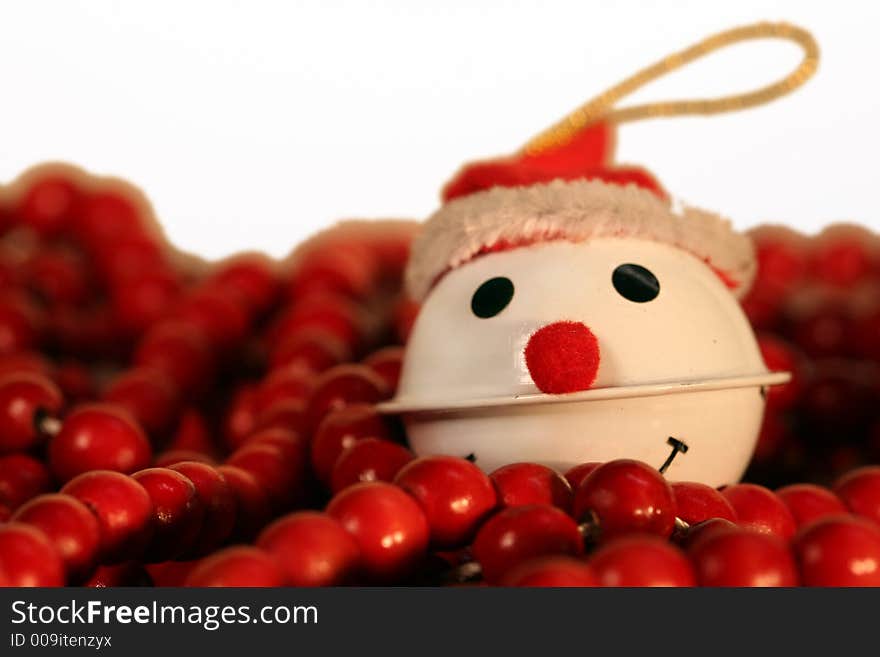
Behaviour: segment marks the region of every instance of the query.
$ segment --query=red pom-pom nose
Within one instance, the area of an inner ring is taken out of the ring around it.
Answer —
[[[587,326],[580,322],[564,321],[544,326],[531,336],[525,350],[526,365],[535,384],[542,392],[550,394],[561,394],[589,389],[595,380],[600,360],[599,348],[597,338]]]

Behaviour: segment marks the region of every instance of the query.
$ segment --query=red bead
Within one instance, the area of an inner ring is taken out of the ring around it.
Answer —
[[[99,259],[96,266],[106,281],[118,284],[124,281],[137,279],[146,272],[157,269],[167,268],[167,260],[164,246],[159,244],[150,236],[142,234],[133,234],[118,240],[114,240],[113,246],[97,253]]]
[[[41,299],[51,306],[63,304],[68,305],[80,304],[86,301],[90,290],[84,264],[74,252],[60,247],[37,252],[25,264],[28,287]]]
[[[281,518],[267,527],[260,535],[256,545],[273,556],[285,573],[288,585],[306,587],[335,586],[349,583],[356,574],[360,564],[360,551],[356,541],[337,520],[326,514],[306,511],[294,513]]]
[[[365,573],[370,579],[385,582],[396,580],[411,573],[425,555],[429,538],[429,527],[424,514],[417,503],[401,489],[390,484],[379,482],[352,485],[333,498],[325,511],[337,520],[354,538],[360,547]]]
[[[332,471],[341,454],[360,440],[368,438],[391,439],[390,431],[382,418],[372,406],[365,404],[354,404],[345,408],[329,413],[319,425],[311,442],[311,462],[313,470],[320,481],[329,484]]]
[[[215,453],[215,445],[211,430],[204,415],[198,411],[191,408],[182,413],[178,424],[173,436],[167,446],[166,450],[190,450],[209,457]]]
[[[347,348],[339,339],[322,330],[304,330],[283,336],[272,348],[270,356],[270,369],[295,368],[305,372],[320,373],[343,362],[347,355]]]
[[[190,574],[199,564],[199,560],[191,560],[189,561],[169,561],[156,564],[148,564],[144,567],[152,581],[154,587],[180,587],[184,585],[186,579]]]
[[[94,399],[95,395],[95,382],[90,371],[83,364],[72,361],[68,361],[58,365],[53,378],[66,399],[70,402],[81,402]]]
[[[224,549],[206,558],[190,573],[185,582],[186,587],[276,587],[286,585],[283,572],[275,560],[264,551],[253,547],[237,546]]]
[[[797,556],[804,586],[824,586],[847,587],[859,586],[880,587],[880,528],[863,518],[843,515],[823,518],[805,527],[794,540],[794,550]]]
[[[263,526],[270,518],[272,504],[268,493],[258,482],[255,476],[238,467],[227,465],[217,466],[217,472],[223,476],[232,491],[235,502],[235,523],[232,536],[239,541],[246,541],[251,539]]]
[[[563,475],[568,482],[572,490],[573,491],[577,490],[586,477],[602,464],[601,462],[589,462],[574,466]]]
[[[630,535],[616,538],[601,546],[590,558],[588,562],[601,586],[610,587],[687,587],[696,586],[696,577],[689,561],[683,552],[665,540],[654,535]]]
[[[227,464],[240,467],[254,476],[262,488],[268,492],[274,504],[279,508],[285,508],[300,497],[304,491],[306,463],[306,445],[304,440],[295,434],[281,429],[266,429],[251,437],[227,459]]]
[[[40,530],[30,525],[17,522],[11,522],[0,525],[0,580],[5,575],[6,585],[14,587],[56,587],[65,585],[64,564],[49,538]]]
[[[59,480],[66,481],[82,473],[94,470],[111,470],[124,473],[130,473],[147,467],[151,461],[151,449],[146,437],[140,427],[124,412],[113,406],[105,404],[92,404],[79,408],[65,418],[59,433],[49,442],[49,460],[51,470]]]
[[[779,410],[789,409],[796,403],[803,388],[804,367],[803,358],[794,347],[772,334],[763,334],[758,336],[758,343],[765,363],[770,371],[791,372],[792,378],[788,383],[768,387],[767,404],[769,408]]]
[[[0,452],[28,449],[39,441],[41,434],[37,421],[41,414],[55,416],[60,410],[63,404],[63,398],[60,391],[54,383],[44,375],[27,373],[7,375],[0,380]]]
[[[0,503],[14,510],[28,500],[50,489],[51,479],[49,472],[42,462],[26,454],[11,454],[0,457]]]
[[[211,466],[217,464],[214,459],[200,452],[189,450],[174,449],[163,452],[156,457],[153,462],[153,467],[169,467],[179,463],[191,461],[205,464]]]
[[[776,494],[782,501],[794,517],[798,529],[822,517],[846,513],[847,509],[841,500],[833,493],[827,489],[816,485],[803,483],[786,486],[777,490]]]
[[[175,275],[162,269],[156,269],[143,272],[113,289],[111,297],[114,315],[120,326],[130,335],[138,335],[167,314],[177,300],[180,292],[180,283]]]
[[[124,409],[151,435],[163,434],[176,418],[180,401],[180,393],[172,381],[159,371],[146,368],[135,368],[127,371],[115,379],[105,391],[103,397],[105,401]]]
[[[28,373],[49,376],[53,375],[53,365],[47,358],[38,353],[25,351],[5,354],[0,355],[0,377],[4,378],[8,375],[15,375]]]
[[[361,365],[340,365],[326,371],[317,379],[314,390],[308,402],[306,424],[310,430],[316,429],[323,418],[328,414],[356,403],[374,404],[388,397],[388,391],[382,379],[371,370]]]
[[[798,575],[794,561],[784,542],[774,535],[740,528],[714,530],[703,535],[690,546],[688,553],[694,567],[700,585],[715,587],[789,587],[798,585]]]
[[[275,265],[268,258],[254,254],[246,254],[218,264],[216,269],[210,275],[211,283],[219,288],[231,291],[254,312],[261,312],[267,309],[272,303],[278,291],[279,281]]]
[[[117,563],[139,557],[143,552],[152,534],[153,505],[150,496],[141,484],[130,477],[117,472],[107,471],[95,471],[82,474],[70,481],[62,488],[61,492],[73,496],[85,504],[96,515],[101,529],[101,554],[103,563]]]
[[[335,465],[331,475],[330,488],[333,493],[337,493],[347,487],[356,483],[375,481],[392,481],[400,469],[415,458],[410,450],[394,442],[373,438],[368,438],[357,442],[340,456]]]
[[[191,324],[180,321],[165,321],[151,327],[143,336],[134,354],[133,361],[136,365],[153,368],[163,372],[182,390],[195,389],[200,390],[207,382],[212,366],[212,360],[207,339],[201,331]]]
[[[622,459],[603,464],[592,472],[581,484],[574,496],[574,516],[579,519],[594,517],[598,522],[603,540],[628,533],[649,533],[667,537],[673,532],[675,512],[672,490],[660,473],[646,464],[628,459]]]
[[[250,319],[247,309],[233,297],[221,290],[213,288],[202,288],[184,299],[175,312],[175,317],[190,322],[203,331],[215,349],[227,349],[243,341],[249,330]]]
[[[363,244],[352,242],[329,245],[319,251],[310,253],[298,263],[289,284],[288,293],[291,298],[301,299],[309,295],[328,291],[349,296],[354,298],[366,296],[374,285],[378,274],[378,264],[375,258]]]
[[[62,559],[68,579],[76,582],[88,574],[97,563],[100,545],[100,527],[96,518],[86,505],[70,495],[58,494],[48,494],[37,497],[20,507],[13,517],[13,521],[29,524],[42,531]]]
[[[852,471],[842,476],[834,485],[834,491],[837,495],[851,511],[880,525],[880,466],[866,466]]]
[[[796,530],[796,525],[794,517],[779,497],[767,488],[754,484],[737,484],[723,488],[721,492],[735,510],[738,525],[759,532],[772,534],[785,541],[789,540],[794,534]]]
[[[467,544],[472,538],[480,524],[497,505],[497,495],[491,481],[481,469],[466,460],[449,456],[432,456],[418,459],[404,466],[394,479],[394,483],[415,498],[425,514],[429,525],[432,545],[439,548],[454,548]]]
[[[24,224],[42,236],[54,236],[65,231],[75,215],[81,194],[71,177],[61,172],[53,173],[46,172],[30,183],[17,205],[15,212]]]
[[[90,588],[138,587],[154,586],[150,576],[145,568],[136,562],[118,564],[99,567],[83,585]]]
[[[132,474],[132,478],[144,487],[151,499],[153,510],[153,536],[146,554],[144,558],[151,562],[160,562],[180,556],[192,548],[202,527],[205,512],[193,483],[181,473],[165,468],[149,468]]]
[[[716,490],[704,484],[696,482],[676,482],[671,484],[675,505],[675,516],[690,525],[694,525],[713,518],[721,518],[736,522],[736,514],[729,501]]]
[[[228,406],[228,410],[223,420],[223,429],[224,437],[229,448],[234,449],[240,446],[243,442],[257,427],[256,401],[257,393],[257,386],[242,385],[233,392],[232,398]]]
[[[0,299],[0,354],[9,354],[34,348],[41,341],[44,322],[44,318],[39,310],[27,296],[13,293],[3,295]]]
[[[389,391],[396,391],[400,379],[405,349],[396,345],[378,350],[364,359],[363,363],[381,377]]]
[[[561,555],[577,555],[583,551],[583,542],[577,525],[572,518],[557,508],[549,505],[530,505],[508,508],[489,518],[477,533],[472,549],[474,558],[480,563],[484,579],[491,584],[499,583],[507,572],[524,562],[540,556]]]
[[[169,466],[170,470],[178,472],[188,478],[195,485],[196,494],[204,511],[204,519],[200,532],[194,545],[189,552],[195,555],[206,554],[220,545],[230,536],[234,528],[236,511],[236,499],[233,491],[221,473],[215,468],[205,464],[191,461],[185,461]]]
[[[551,504],[565,511],[571,509],[572,491],[568,481],[554,470],[546,466],[533,463],[515,463],[500,467],[492,473],[490,477],[498,493],[499,506],[508,507],[535,504]]]
[[[91,249],[98,251],[110,247],[115,243],[133,235],[142,233],[141,213],[130,193],[124,189],[105,189],[89,194],[80,200],[74,223],[74,228],[77,234]]]
[[[258,415],[263,411],[280,402],[295,401],[306,402],[309,398],[314,386],[314,375],[296,368],[289,369],[288,368],[275,370],[268,375],[258,388],[255,403],[255,410]]]
[[[565,556],[541,557],[525,562],[509,571],[500,583],[504,586],[517,587],[535,587],[548,588],[571,587],[597,587],[599,583],[593,570],[588,564],[581,559]]]
[[[719,530],[738,529],[737,525],[733,522],[722,518],[713,518],[690,526],[685,532],[677,533],[674,538],[678,543],[682,547],[686,549],[704,537]]]
[[[832,285],[842,288],[853,286],[870,274],[873,264],[867,241],[874,236],[866,230],[860,229],[859,234],[830,236],[824,235],[815,241],[811,259],[812,274],[817,278]]]

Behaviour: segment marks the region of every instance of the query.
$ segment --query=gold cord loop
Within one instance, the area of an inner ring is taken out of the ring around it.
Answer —
[[[529,154],[535,154],[566,143],[585,127],[600,120],[619,123],[650,118],[690,115],[710,115],[739,110],[764,104],[790,93],[805,83],[817,70],[819,59],[819,48],[813,36],[806,30],[792,24],[763,22],[735,28],[713,35],[679,52],[674,53],[643,69],[592,99],[528,142],[522,150]],[[804,55],[796,69],[781,80],[753,91],[716,98],[657,102],[612,109],[618,101],[651,82],[713,52],[740,42],[767,38],[793,41],[803,49]]]

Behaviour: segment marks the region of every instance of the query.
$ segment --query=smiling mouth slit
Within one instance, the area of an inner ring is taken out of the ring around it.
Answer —
[[[666,442],[672,447],[672,451],[663,464],[659,467],[659,472],[664,475],[666,471],[670,466],[679,453],[685,454],[689,448],[687,444],[682,441],[670,436]]]

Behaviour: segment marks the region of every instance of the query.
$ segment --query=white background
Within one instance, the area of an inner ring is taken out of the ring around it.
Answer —
[[[383,2],[145,2],[0,0],[0,180],[8,181],[29,165],[48,159],[68,160],[96,172],[125,176],[145,189],[175,244],[212,258],[247,248],[283,255],[300,239],[341,217],[424,217],[436,206],[439,187],[465,160],[510,152],[564,113],[648,63],[720,29],[760,19],[795,21],[814,32],[824,52],[820,72],[806,88],[772,105],[720,118],[663,120],[622,126],[619,159],[651,166],[672,193],[692,203],[723,211],[741,228],[766,220],[783,221],[809,232],[835,220],[854,220],[880,227],[877,177],[880,39],[880,4],[864,2],[644,1],[590,2],[389,1]],[[633,100],[714,94],[754,87],[784,74],[801,56],[791,44],[739,45],[652,86]]]

